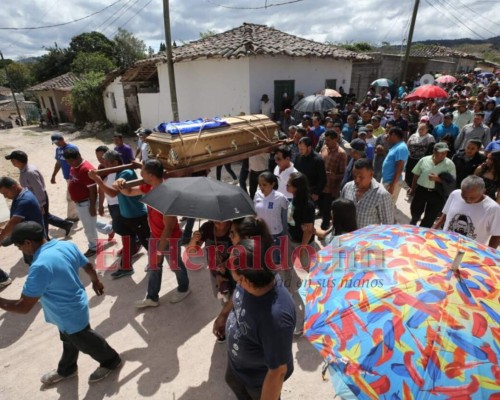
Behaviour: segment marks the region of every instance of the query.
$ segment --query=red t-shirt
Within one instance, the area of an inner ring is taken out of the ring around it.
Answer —
[[[71,167],[70,172],[70,176],[68,182],[68,189],[71,199],[75,202],[81,202],[89,199],[90,194],[89,187],[97,184],[93,180],[88,177],[88,172],[95,169],[89,161],[84,161],[77,167]]]
[[[147,208],[148,218],[148,222],[150,227],[151,233],[151,237],[156,239],[160,238],[164,228],[163,218],[164,216],[162,213],[153,208],[148,205]],[[176,219],[170,238],[177,239],[182,236],[182,232]],[[152,190],[152,186],[146,184],[142,184],[139,188],[143,193],[147,193]]]

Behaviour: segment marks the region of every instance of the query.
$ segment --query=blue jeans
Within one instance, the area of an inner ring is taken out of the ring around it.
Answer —
[[[97,216],[91,216],[89,211],[90,201],[86,200],[78,203],[75,203],[78,216],[83,226],[85,235],[88,241],[88,248],[92,250],[97,250],[97,236],[98,238],[97,229]]]
[[[169,254],[173,250],[169,249],[165,253],[170,258],[175,256],[176,260],[171,260],[169,263],[171,270],[175,273],[178,285],[177,290],[180,292],[187,292],[189,288],[189,280],[186,268],[182,260],[181,254],[180,240],[177,240],[176,249],[176,254]],[[159,294],[161,287],[163,264],[164,255],[156,266],[151,267],[148,273],[149,275],[148,283],[147,298],[155,301],[159,301]]]

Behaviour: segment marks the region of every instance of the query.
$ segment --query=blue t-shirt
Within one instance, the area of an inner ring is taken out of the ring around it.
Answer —
[[[493,141],[488,144],[485,149],[485,152],[492,152],[499,151],[500,149],[500,140],[495,140],[497,141]]]
[[[228,342],[229,365],[236,376],[249,388],[259,388],[263,386],[265,377],[269,369],[275,369],[283,364],[287,364],[286,379],[293,373],[293,366],[292,342],[296,319],[294,302],[289,292],[277,274],[275,287],[265,295],[257,297],[250,294],[238,285],[233,294],[233,307],[226,324],[226,335]]]
[[[316,142],[318,141],[320,137],[326,130],[323,126],[322,127],[321,125],[316,128],[312,127],[310,131],[314,136],[316,138]]]
[[[43,218],[39,203],[37,199],[33,193],[25,187],[16,198],[12,202],[10,213],[11,218],[15,216],[23,219],[23,221],[33,221],[38,223],[44,227]]]
[[[27,278],[22,291],[24,296],[40,298],[46,321],[57,326],[60,331],[71,335],[82,330],[89,324],[89,312],[86,291],[79,277],[79,269],[89,262],[73,242],[53,240],[45,243],[35,252],[33,262],[29,269]]]
[[[403,172],[409,155],[409,152],[407,146],[403,141],[401,141],[390,148],[382,166],[382,181],[387,184],[391,183],[394,177],[395,173],[396,163],[401,160],[404,161]],[[398,179],[401,180],[402,176]]]
[[[142,197],[141,195],[137,196],[126,196],[120,193],[118,195],[118,202],[121,215],[125,218],[135,218],[143,216],[147,214],[147,210],[145,205],[139,201]],[[137,179],[137,176],[133,170],[128,169],[122,171],[117,174],[117,178],[122,178],[128,181]]]
[[[63,175],[64,179],[67,180],[70,178],[70,166],[66,161],[63,156],[64,150],[72,148],[78,150],[77,146],[74,145],[69,143],[65,143],[67,144],[63,147],[59,147],[59,145],[56,149],[56,152],[55,159],[59,161]]]
[[[345,123],[342,129],[342,135],[345,140],[351,143],[353,134],[356,129],[356,126],[355,126],[351,128],[348,123]]]
[[[441,140],[441,138],[445,136],[446,135],[451,135],[455,140],[459,133],[459,128],[455,124],[451,124],[449,127],[445,127],[443,123],[442,123],[440,124],[439,124],[433,129],[432,134],[437,142]]]

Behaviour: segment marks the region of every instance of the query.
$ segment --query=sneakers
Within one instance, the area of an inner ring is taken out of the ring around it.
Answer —
[[[122,363],[121,360],[117,367],[113,369],[109,369],[104,367],[98,367],[89,377],[88,382],[91,383],[99,382],[100,381],[107,377],[110,373],[117,369],[119,369]]]
[[[146,299],[139,300],[134,303],[136,308],[142,308],[153,307],[157,307],[159,304],[159,302],[151,299],[145,298]]]
[[[174,304],[183,301],[190,293],[191,295],[191,290],[189,289],[185,292],[181,292],[177,290],[172,294],[169,300],[170,303]]]
[[[97,251],[94,249],[88,249],[84,254],[84,256],[88,258],[88,257],[92,257],[96,255]]]
[[[12,283],[12,280],[9,276],[8,278],[0,282],[0,288],[4,288],[8,286]]]
[[[46,385],[54,384],[63,380],[73,377],[77,376],[78,372],[79,371],[74,371],[73,373],[68,376],[62,376],[58,374],[57,370],[52,370],[41,377],[41,382]]]
[[[128,270],[123,269],[119,269],[110,274],[113,279],[116,279],[127,276],[133,275],[135,271],[133,270],[135,269],[126,269]]]

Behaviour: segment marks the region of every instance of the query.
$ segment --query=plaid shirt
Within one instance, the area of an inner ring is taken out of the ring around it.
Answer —
[[[344,149],[337,145],[334,149],[327,148],[329,147],[325,144],[321,150],[321,156],[324,160],[327,182],[323,190],[323,193],[331,194],[335,198],[339,196],[341,184],[346,170],[347,160],[347,155]]]
[[[394,224],[394,205],[392,201],[391,196],[382,185],[372,178],[371,187],[358,201],[356,198],[356,194],[357,188],[353,180],[346,184],[342,191],[341,196],[342,197],[353,201],[356,206],[356,213],[358,229],[362,228],[369,225],[378,224]]]

